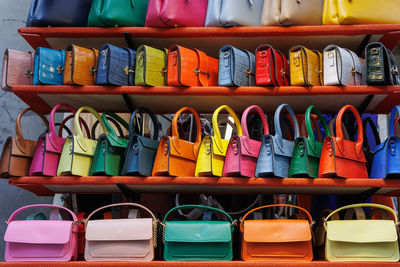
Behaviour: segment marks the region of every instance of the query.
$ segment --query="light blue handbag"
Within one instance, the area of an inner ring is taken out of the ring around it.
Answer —
[[[33,85],[63,85],[64,75],[65,50],[56,50],[42,47],[38,47],[35,52],[34,61],[34,66]]]

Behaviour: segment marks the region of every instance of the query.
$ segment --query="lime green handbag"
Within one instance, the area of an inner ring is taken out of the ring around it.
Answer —
[[[168,49],[157,49],[146,45],[142,45],[138,47],[136,57],[135,83],[135,85],[163,86],[166,85],[168,52]]]

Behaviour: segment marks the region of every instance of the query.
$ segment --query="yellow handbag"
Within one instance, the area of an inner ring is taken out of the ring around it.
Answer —
[[[394,24],[400,24],[400,0],[387,0],[383,1],[371,0],[325,0],[324,3],[322,21],[323,24]]]
[[[168,49],[158,49],[145,45],[140,45],[137,50],[136,60],[135,81],[135,85],[163,86],[166,85],[167,66],[168,54]]]
[[[319,51],[315,50],[311,50],[304,47],[305,46],[296,45],[290,49],[289,53],[290,61],[290,79],[291,85],[304,86],[302,85],[311,86],[318,86],[323,84],[323,74],[322,67],[323,69],[322,55]]]
[[[215,176],[222,177],[224,162],[229,140],[222,139],[221,136],[218,123],[218,115],[222,110],[226,110],[233,119],[236,126],[238,136],[242,136],[242,130],[241,125],[239,119],[235,113],[230,107],[226,105],[222,105],[214,111],[212,119],[212,123],[214,136],[208,136],[204,137],[200,147],[198,156],[196,164],[195,175],[196,177],[205,176]]]
[[[76,113],[74,119],[74,124],[77,134],[76,136],[70,136],[66,138],[61,155],[59,164],[57,172],[57,176],[67,176],[71,175],[80,176],[88,176],[91,165],[97,144],[97,140],[88,139],[83,136],[83,133],[80,127],[79,120],[80,113],[83,111],[87,111],[93,114],[100,123],[102,127],[105,134],[109,134],[99,114],[92,108],[87,106],[82,106]]]
[[[327,234],[325,248],[325,256],[328,261],[364,261],[395,262],[399,261],[399,252],[397,230],[397,216],[393,209],[383,205],[375,204],[355,204],[342,207],[334,211],[327,216],[324,221],[324,225]],[[365,217],[363,207],[369,207],[388,211],[393,218],[374,220],[366,220]],[[355,220],[351,220],[352,215],[344,220],[328,220],[338,212],[349,209],[355,209],[357,217],[362,219]]]

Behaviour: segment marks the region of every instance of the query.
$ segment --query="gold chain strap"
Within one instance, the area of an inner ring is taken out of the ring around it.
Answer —
[[[156,248],[157,246],[157,239],[158,225],[159,221],[158,220],[154,220],[152,221],[153,233],[153,247]]]

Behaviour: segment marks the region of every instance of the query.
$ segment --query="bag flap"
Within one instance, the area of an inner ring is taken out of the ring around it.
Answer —
[[[241,142],[241,150],[240,148],[241,155],[243,155],[253,157],[258,157],[261,144],[261,142],[256,140],[251,139],[245,136],[241,136],[243,137],[239,137]]]
[[[395,143],[396,148],[399,147],[400,147],[400,141],[398,137],[396,136],[392,136],[390,137],[389,137],[383,142],[375,147],[375,149],[373,153],[377,153],[383,150],[387,151],[389,148],[388,144],[389,144],[390,141],[394,141]]]
[[[225,221],[168,221],[166,225],[165,232],[165,241],[168,242],[229,242],[232,240],[231,227],[229,222]]]
[[[10,137],[11,139],[11,155],[16,156],[28,157],[32,157],[34,154],[35,149],[37,144],[37,141],[24,139],[23,141],[25,148],[26,149],[24,149],[18,145],[16,137]]]
[[[170,155],[194,161],[196,161],[197,155],[194,154],[194,143],[192,143],[182,139],[176,139],[175,142],[177,142],[178,146],[175,146],[172,137],[167,137],[169,138],[170,150]]]
[[[95,140],[84,138],[80,139],[86,144],[86,147],[83,147],[79,144],[78,140],[79,139],[75,136],[72,137],[73,141],[73,152],[79,154],[90,156],[93,156],[95,152],[97,143],[97,140]]]
[[[288,157],[291,157],[292,155],[293,150],[294,146],[294,141],[286,140],[287,139],[282,139],[282,146],[278,144],[276,137],[271,135],[272,142],[274,147],[274,153],[277,155]]]
[[[334,153],[336,157],[339,157],[349,159],[354,161],[363,162],[365,163],[366,161],[364,154],[361,149],[359,155],[357,155],[356,150],[356,142],[344,139],[343,142],[343,147],[341,148],[339,147],[335,137],[330,137],[330,138],[335,145]]]
[[[209,84],[210,75],[209,68],[209,58],[205,53],[201,51],[196,49],[196,51],[198,55],[198,65],[199,71],[200,71],[198,75],[200,83],[203,86],[208,86]]]
[[[46,151],[58,153],[61,153],[62,151],[63,146],[65,141],[65,138],[57,136],[53,139],[57,140],[54,143],[50,141],[50,137],[49,134],[46,134],[45,137],[45,145]]]
[[[126,148],[128,144],[128,140],[115,135],[107,134],[106,137],[111,146],[114,147]]]
[[[216,155],[225,156],[226,154],[229,143],[229,141],[221,138],[221,143],[222,147],[220,148],[223,150],[220,150],[216,143],[215,137],[211,136],[210,137],[212,141],[212,150],[214,155]]]
[[[143,147],[155,150],[157,150],[157,149],[159,145],[159,141],[157,140],[152,139],[142,136],[138,135],[134,135],[133,138],[139,140],[139,141],[143,146]]]
[[[302,138],[306,145],[306,149],[308,153],[308,155],[314,157],[319,158],[321,155],[323,143],[316,140],[315,139],[315,143],[314,141],[315,146],[311,146],[311,145],[308,139],[303,137],[299,137],[296,141],[295,143],[298,144],[298,143]]]

